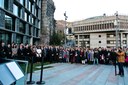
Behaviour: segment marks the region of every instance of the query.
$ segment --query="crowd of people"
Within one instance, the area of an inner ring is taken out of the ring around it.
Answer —
[[[120,75],[124,75],[123,69],[123,65],[128,66],[128,49],[123,49],[121,48],[117,49],[97,48],[91,49],[93,48],[82,48],[78,47],[66,48],[58,46],[43,46],[37,45],[39,46],[33,45],[29,45],[27,44],[25,45],[21,43],[20,45],[14,44],[15,43],[5,45],[5,44],[3,41],[0,46],[0,58],[10,59],[14,59],[30,61],[31,63],[32,57],[34,61],[32,62],[36,63],[41,62],[42,58],[41,60],[42,56],[44,59],[44,61],[52,63],[57,62],[73,63],[90,64],[116,64],[117,61],[118,63],[119,69],[119,73]]]

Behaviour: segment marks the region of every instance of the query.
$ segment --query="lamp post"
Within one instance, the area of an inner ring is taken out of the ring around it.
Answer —
[[[118,21],[118,12],[115,13],[116,18],[115,23],[114,23],[116,27],[116,48],[118,48],[118,37],[119,39],[118,34],[118,24],[119,26]]]
[[[65,24],[64,33],[65,37],[64,42],[65,48],[66,46],[66,32],[67,26],[66,25],[66,21],[68,17],[66,14],[66,10],[64,14],[65,20]]]
[[[114,23],[116,27],[116,49],[118,49],[118,45],[119,33],[118,35],[119,27],[118,14],[118,12],[115,13],[116,18],[115,23]],[[115,69],[115,77],[117,75],[116,64],[117,61],[115,59],[115,67],[114,65]]]

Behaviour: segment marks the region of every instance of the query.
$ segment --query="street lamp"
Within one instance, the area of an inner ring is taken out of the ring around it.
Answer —
[[[118,25],[118,12],[115,13],[116,19],[114,24],[116,27],[116,48],[118,48],[118,29],[119,31],[118,27],[119,23]]]
[[[65,35],[64,44],[66,48],[66,32],[67,26],[66,25],[66,21],[68,17],[66,14],[66,10],[64,14],[65,20],[65,24],[64,33]]]

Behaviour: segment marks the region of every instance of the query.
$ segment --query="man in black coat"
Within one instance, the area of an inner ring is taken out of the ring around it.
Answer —
[[[21,43],[17,51],[17,53],[18,59],[23,60],[25,60],[25,56],[22,54],[24,54],[23,49],[24,51],[24,48],[22,44]]]
[[[29,45],[27,44],[24,49],[23,52],[24,57],[25,55],[25,59],[26,61],[30,61],[32,50],[31,50]]]
[[[7,47],[6,47],[4,42],[2,42],[0,46],[0,58],[6,58],[7,56]]]
[[[8,44],[7,47],[7,58],[9,59],[13,59],[12,56],[12,48],[10,44]]]

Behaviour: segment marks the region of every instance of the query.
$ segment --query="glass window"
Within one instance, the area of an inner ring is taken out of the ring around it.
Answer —
[[[32,26],[29,26],[29,35],[31,35],[31,30]]]
[[[5,8],[7,11],[8,9],[8,2],[9,4],[8,0],[0,0],[0,7]]]
[[[18,44],[23,43],[23,36],[21,35],[17,35],[16,38],[16,43]]]
[[[11,17],[7,15],[5,15],[5,27],[6,29],[10,29],[11,31],[12,27],[12,17]]]
[[[40,30],[36,29],[36,37],[39,37],[39,31]]]
[[[4,8],[4,0],[0,0],[0,7]]]
[[[25,11],[25,15],[24,18],[26,22],[27,20],[27,13]]]
[[[34,26],[36,22],[36,19],[34,17],[33,24]]]
[[[26,37],[26,44],[30,44],[30,37]]]
[[[23,13],[23,9],[19,7],[18,10],[18,16],[23,19],[25,18],[22,18],[26,15],[24,14]]]
[[[32,25],[34,21],[33,18],[32,16],[32,18]]]
[[[33,28],[33,36],[35,36],[35,32],[36,32],[35,28]]]
[[[18,15],[21,19],[22,17],[22,10],[19,6],[18,11]]]
[[[0,31],[0,41],[4,41],[7,45],[7,43],[11,43],[11,33],[9,32]]]
[[[25,0],[25,7],[28,8],[28,0]]]
[[[4,7],[7,11],[8,10],[8,6],[9,2],[8,0],[4,0]]]
[[[32,14],[34,14],[35,9],[33,8],[35,8],[33,3],[32,5]]]
[[[39,6],[41,9],[41,0],[39,0]]]
[[[38,21],[38,27],[40,30],[40,21]]]
[[[36,9],[36,15],[38,18],[38,9]]]
[[[31,2],[29,0],[29,11],[31,11]]]
[[[20,0],[20,2],[23,6],[24,1],[25,0]]]
[[[25,24],[24,23],[20,21],[19,28],[19,32],[24,33],[25,33]]]
[[[34,15],[36,16],[36,13],[37,9],[35,7],[35,11]]]
[[[14,3],[13,6],[13,14],[17,16],[18,16],[18,5],[17,7]]]
[[[29,22],[31,22],[31,16],[29,14]]]

